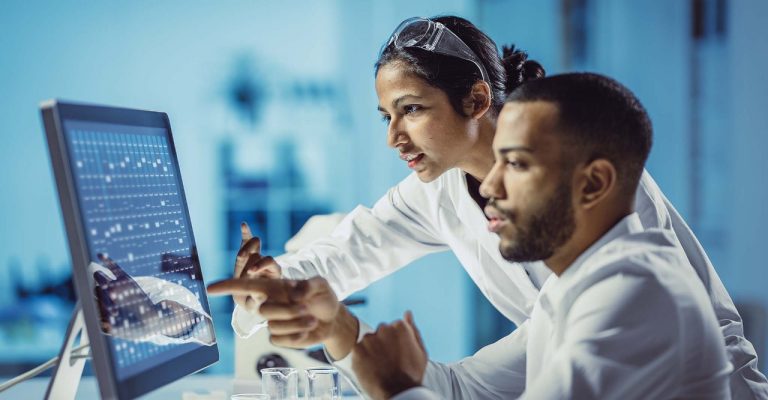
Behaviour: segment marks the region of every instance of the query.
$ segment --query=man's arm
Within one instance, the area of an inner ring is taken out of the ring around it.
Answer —
[[[671,202],[665,196],[648,171],[644,171],[635,198],[636,209],[641,218],[644,228],[659,228],[673,231],[693,268],[705,286],[721,328],[727,352],[734,368],[730,381],[733,398],[748,399],[768,398],[768,379],[759,371],[757,353],[752,343],[745,337],[742,319],[709,258],[693,232]]]
[[[460,399],[464,398],[485,399],[506,399],[518,397],[525,388],[525,352],[527,333],[527,322],[508,336],[482,349],[472,356],[452,364],[444,364],[426,360],[426,352],[412,318],[408,312],[403,321],[397,321],[392,324],[380,326],[378,330],[365,336],[352,353],[353,368],[349,368],[350,361],[343,360],[337,363],[341,371],[355,379],[362,381],[361,385],[375,398],[391,397],[398,400],[421,399]],[[371,330],[361,323],[361,329]],[[421,365],[421,354],[426,365]]]
[[[269,321],[269,327],[273,343],[289,347],[305,347],[323,343],[329,356],[340,371],[358,387],[361,385],[352,367],[351,349],[369,333],[374,333],[371,328],[357,320],[336,298],[327,282],[320,277],[305,281],[257,279],[249,280],[245,279],[225,281],[209,285],[209,294],[256,294],[268,299],[259,310]],[[473,356],[454,364],[428,363],[421,383],[443,398],[509,398],[519,395],[524,388],[525,362],[526,323],[509,336],[481,350]],[[398,364],[398,360],[389,364]]]
[[[682,313],[696,313],[695,304],[683,309],[655,277],[626,271],[593,284],[579,294],[568,293],[562,303],[571,302],[572,306],[565,315],[556,313],[551,340],[556,342],[542,355],[527,355],[544,357],[540,371],[527,371],[535,375],[521,398],[526,399],[550,399],[559,398],[602,399],[606,398],[623,399],[665,398],[678,393],[685,381],[685,375],[693,376],[701,371],[715,371],[713,375],[701,374],[701,384],[712,390],[698,393],[705,398],[724,398],[714,390],[720,389],[717,374],[727,370],[722,345],[717,341],[707,342],[701,338],[717,335],[714,319],[694,318],[689,321],[710,321],[711,325],[698,323],[696,335],[685,335]],[[700,354],[713,356],[694,365],[685,363],[685,355],[691,347],[689,340],[698,341],[702,349]]]
[[[528,333],[528,320],[510,334],[496,342],[484,347],[474,354],[455,363],[445,364],[430,361],[424,378],[423,385],[433,390],[443,398],[511,399],[519,397],[525,389],[526,369],[526,349]]]

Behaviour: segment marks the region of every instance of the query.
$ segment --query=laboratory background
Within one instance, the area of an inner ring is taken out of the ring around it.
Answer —
[[[385,141],[386,128],[377,110],[373,66],[379,50],[398,23],[407,17],[452,14],[468,18],[500,45],[515,44],[544,66],[549,74],[571,71],[593,71],[613,76],[635,92],[648,109],[655,128],[654,144],[647,168],[701,240],[744,319],[746,335],[758,350],[762,372],[768,372],[768,282],[765,230],[768,221],[768,78],[768,2],[760,0],[374,0],[80,1],[5,0],[0,3],[0,345],[0,377],[14,376],[58,354],[74,304],[69,253],[38,106],[42,100],[53,98],[167,112],[171,122],[205,281],[228,278],[240,240],[239,223],[246,220],[263,240],[263,253],[276,255],[311,215],[347,212],[359,204],[370,206],[410,171]],[[515,327],[491,307],[452,255],[439,254],[422,259],[355,295],[353,311],[368,323],[390,322],[412,309],[432,359],[455,361],[509,333]],[[214,298],[211,303],[222,359],[205,373],[232,374],[235,337],[228,323],[233,305],[230,298]]]

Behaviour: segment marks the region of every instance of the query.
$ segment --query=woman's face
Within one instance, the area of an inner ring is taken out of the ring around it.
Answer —
[[[417,173],[420,180],[424,182],[432,181],[451,168],[458,167],[476,141],[478,136],[476,124],[471,123],[472,119],[458,114],[451,105],[445,92],[428,84],[421,78],[409,72],[398,61],[384,65],[379,70],[376,77],[376,90],[379,102],[378,107],[387,126],[387,144],[398,151],[402,160]]]

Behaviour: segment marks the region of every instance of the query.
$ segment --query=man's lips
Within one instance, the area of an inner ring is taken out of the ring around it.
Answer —
[[[508,223],[508,218],[501,211],[494,207],[490,206],[486,206],[484,211],[489,220],[488,229],[490,232],[497,233]]]
[[[507,220],[503,219],[490,218],[488,225],[488,229],[490,232],[497,233],[500,231],[507,222]]]

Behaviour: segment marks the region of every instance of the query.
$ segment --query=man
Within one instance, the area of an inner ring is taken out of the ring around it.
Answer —
[[[543,286],[529,321],[518,328],[525,333],[509,336],[455,365],[429,363],[412,317],[381,327],[373,334],[342,307],[322,277],[296,283],[231,281],[210,288],[239,293],[266,292],[270,299],[259,311],[268,319],[273,342],[294,347],[321,342],[342,369],[350,360],[360,385],[374,398],[436,398],[440,397],[507,398],[523,393],[523,398],[729,398],[729,366],[718,325],[704,287],[675,240],[665,230],[643,229],[633,209],[633,196],[651,145],[651,127],[644,109],[629,91],[610,79],[595,74],[569,74],[529,82],[512,94],[500,115],[494,145],[496,163],[480,190],[490,201],[486,209],[490,229],[501,236],[500,250],[506,259],[517,262],[543,260],[554,273]]]

